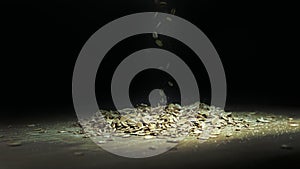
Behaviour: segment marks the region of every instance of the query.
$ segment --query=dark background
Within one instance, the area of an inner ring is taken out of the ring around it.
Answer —
[[[55,1],[23,1],[1,2],[0,7],[1,27],[1,63],[0,67],[1,77],[1,104],[0,112],[2,117],[15,117],[19,118],[36,116],[75,115],[72,103],[72,74],[76,59],[83,45],[92,34],[107,23],[122,16],[134,13],[159,10],[152,0],[102,1]],[[168,0],[169,8],[176,7],[176,15],[181,17],[191,22],[201,29],[209,38],[220,55],[226,73],[228,90],[227,109],[236,105],[244,105],[263,106],[300,107],[298,96],[300,92],[298,79],[299,35],[298,31],[299,11],[296,4],[289,2],[231,1],[220,1],[206,0],[196,1]],[[146,35],[125,40],[133,43],[129,45],[120,44],[119,49],[128,49],[127,54],[139,48],[155,46],[150,35]],[[189,55],[193,55],[187,50],[178,50],[179,43],[173,42],[171,38],[166,37],[166,47],[181,53],[182,58],[189,60]],[[203,101],[209,101],[209,85],[206,81],[200,89],[204,94]],[[126,50],[119,50],[113,51],[111,55],[117,58],[126,57]],[[112,68],[115,62],[107,62],[106,66],[100,72],[109,80],[107,68]],[[196,74],[201,82],[206,80],[205,72],[201,71]],[[98,100],[105,98],[101,93],[102,86],[97,86]],[[189,65],[194,68],[198,66],[202,71],[201,64],[196,63]]]

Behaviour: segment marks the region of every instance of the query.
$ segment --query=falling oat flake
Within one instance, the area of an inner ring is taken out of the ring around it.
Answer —
[[[168,84],[168,85],[172,87],[173,85],[173,83],[169,81]]]
[[[153,38],[156,39],[158,38],[158,33],[157,32],[153,32],[152,35]]]
[[[166,20],[171,21],[172,21],[172,18],[168,17],[166,17]]]
[[[172,8],[170,13],[173,15],[175,15],[176,11],[177,10],[173,8],[173,10]]]
[[[156,45],[160,47],[164,46],[163,45],[162,41],[158,39],[156,40],[155,41]]]

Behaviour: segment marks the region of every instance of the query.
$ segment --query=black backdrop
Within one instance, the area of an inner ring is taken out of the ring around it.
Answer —
[[[2,116],[13,117],[21,117],[41,115],[74,114],[72,102],[72,75],[75,62],[81,48],[89,37],[102,26],[109,22],[122,16],[138,12],[153,11],[157,9],[152,0],[102,1],[48,1],[23,1],[1,2],[0,8],[1,26],[1,64],[0,68],[1,76],[1,102],[0,112]],[[168,0],[169,6],[176,8],[176,15],[186,19],[198,26],[208,37],[214,45],[220,56],[226,72],[228,91],[227,106],[248,104],[252,105],[283,106],[300,106],[298,97],[300,93],[298,78],[299,36],[298,30],[299,12],[296,4],[271,2],[249,1],[220,1],[206,0],[196,1]],[[209,100],[209,88],[205,82],[201,89],[205,96],[204,101]],[[199,72],[200,81],[206,81],[205,73]],[[97,100],[101,100],[101,86],[95,89],[99,96]],[[140,43],[132,42],[131,46],[141,47]],[[125,51],[113,53],[122,57]],[[185,51],[181,57],[188,57]],[[149,42],[146,46],[156,46]],[[150,38],[146,36],[136,38]],[[108,64],[107,68],[114,67]]]

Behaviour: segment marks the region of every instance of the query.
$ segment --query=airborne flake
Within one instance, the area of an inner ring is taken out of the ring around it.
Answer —
[[[172,21],[172,18],[168,17],[166,17],[166,20],[171,21]]]
[[[156,39],[158,38],[158,33],[157,32],[153,32],[152,35],[153,38]]]
[[[170,13],[173,15],[175,15],[176,11],[177,10],[173,8],[173,10],[172,8]]]
[[[156,40],[155,41],[156,45],[160,47],[164,46],[163,45],[162,41],[158,39]]]

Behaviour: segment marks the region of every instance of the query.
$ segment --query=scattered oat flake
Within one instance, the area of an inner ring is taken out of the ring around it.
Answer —
[[[158,149],[154,146],[150,146],[149,149],[151,150],[155,150]]]
[[[129,134],[124,135],[122,137],[124,138],[128,138],[132,136]]]
[[[265,123],[269,123],[270,121],[265,119],[262,117],[260,118],[258,118],[257,121],[260,122]]]
[[[108,142],[105,141],[98,141],[98,144],[104,144]]]
[[[145,139],[150,139],[155,138],[153,136],[149,135],[148,135],[143,138]]]
[[[74,155],[77,156],[83,156],[85,154],[82,152],[74,152]]]
[[[282,149],[291,150],[293,148],[291,146],[286,144],[282,144],[281,147]]]
[[[29,124],[29,125],[26,126],[28,127],[35,127],[37,125],[33,124]]]
[[[7,145],[11,147],[21,146],[23,144],[21,142],[17,141],[10,141],[12,142],[7,142]]]
[[[179,143],[180,141],[176,139],[168,139],[167,142],[170,143]]]
[[[298,127],[300,125],[297,123],[290,123],[289,125],[292,127]]]
[[[227,132],[226,137],[230,137],[234,134],[231,133],[228,133]]]

